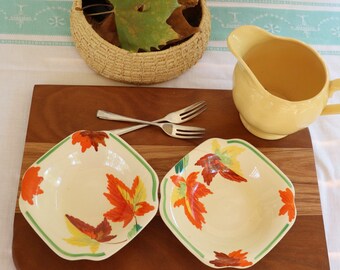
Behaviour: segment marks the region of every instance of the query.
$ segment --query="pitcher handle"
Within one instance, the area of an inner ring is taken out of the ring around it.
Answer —
[[[324,109],[321,114],[324,115],[336,114],[340,114],[340,104],[333,104],[331,105],[327,105]],[[339,91],[340,89],[340,79],[336,79],[330,82],[329,91],[329,97],[331,97],[334,93],[335,91]]]

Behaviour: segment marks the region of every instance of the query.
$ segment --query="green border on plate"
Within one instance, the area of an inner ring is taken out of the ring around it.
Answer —
[[[281,177],[290,188],[293,188],[293,186],[290,180],[274,165],[258,150],[251,145],[246,142],[242,140],[233,139],[231,140],[225,140],[229,143],[237,143],[242,145],[246,147],[256,154],[259,157],[271,168]]]
[[[117,141],[120,144],[132,154],[148,171],[150,174],[152,178],[153,185],[152,190],[152,198],[154,202],[157,200],[157,177],[154,172],[152,168],[138,155],[137,155],[135,151],[130,148],[132,147],[129,146],[113,134],[109,132],[110,137]],[[54,152],[61,146],[69,140],[70,140],[71,136],[68,136],[56,145],[53,147],[41,157],[37,160],[36,164],[40,164],[43,161]]]
[[[76,254],[67,252],[62,249],[48,237],[48,236],[37,223],[32,216],[27,210],[25,213],[25,214],[28,219],[31,223],[38,231],[47,241],[52,247],[60,253],[66,256],[71,257],[86,257],[84,256],[91,257],[101,257],[106,255],[104,252],[100,253],[82,253]]]
[[[38,160],[36,163],[37,164],[39,164],[44,160],[51,154],[55,151],[66,142],[72,137],[70,136],[68,136],[56,145],[53,147],[40,158]]]
[[[283,236],[285,232],[285,231],[291,226],[287,223],[282,229],[276,237],[261,251],[258,255],[253,258],[256,260],[262,258],[271,247],[272,247],[275,242]]]
[[[177,235],[188,245],[189,245],[192,250],[196,252],[199,256],[203,258],[205,257],[203,253],[196,248],[192,243],[183,236],[177,228],[171,221],[167,213],[166,208],[166,186],[168,179],[169,178],[166,178],[162,181],[164,181],[163,188],[163,211],[167,220],[172,228],[174,230],[175,230]]]
[[[44,231],[38,224],[33,217],[29,212],[30,211],[25,211],[25,215],[30,222],[33,226],[39,233],[49,244],[52,247],[61,254],[62,254],[68,257],[101,257],[107,255],[103,252],[99,253],[81,253],[77,254],[68,252],[59,247],[56,243],[52,241]],[[112,138],[121,145],[141,163],[148,171],[151,175],[153,184],[152,193],[153,201],[157,201],[157,177],[154,172],[152,168],[129,146],[113,134],[109,133],[110,137]],[[61,141],[53,147],[41,157],[36,161],[36,164],[40,164],[42,162],[64,144],[71,139],[71,135]]]
[[[154,203],[157,199],[157,180],[158,178],[152,168],[146,163],[144,159],[131,148],[131,146],[127,145],[125,142],[115,135],[111,133],[109,133],[110,137],[111,137],[124,147],[147,169],[150,174],[152,178],[153,183],[152,192],[152,196]]]
[[[293,188],[293,186],[289,179],[274,165],[258,150],[251,145],[246,142],[242,140],[234,139],[229,140],[225,140],[228,144],[233,143],[237,143],[242,145],[250,150],[254,153],[279,175],[290,188]],[[189,247],[201,257],[204,258],[204,254],[200,251],[187,239],[186,239],[172,222],[168,215],[166,208],[166,186],[169,178],[164,178],[163,189],[163,195],[162,193],[163,201],[163,206],[162,204],[164,214],[167,221],[171,228],[176,232],[177,236],[181,238]],[[287,223],[283,227],[280,231],[274,238],[259,254],[254,257],[255,263],[265,255],[269,249],[273,247],[277,242],[280,239],[284,236],[286,232],[292,225]]]

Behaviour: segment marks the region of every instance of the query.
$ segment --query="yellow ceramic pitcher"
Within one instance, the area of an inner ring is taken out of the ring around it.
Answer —
[[[229,36],[227,41],[230,51],[234,54],[238,61],[235,67],[233,77],[233,96],[234,102],[240,114],[241,121],[249,131],[260,138],[269,139],[279,139],[306,127],[310,124],[321,114],[340,114],[340,104],[332,105],[327,105],[328,98],[332,95],[334,91],[340,89],[340,79],[330,81],[327,69],[319,54],[312,48],[304,43],[294,39],[275,36],[256,26],[245,25],[235,29]]]

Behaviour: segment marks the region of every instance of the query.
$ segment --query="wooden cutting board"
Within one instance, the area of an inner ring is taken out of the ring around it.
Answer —
[[[193,140],[180,140],[169,137],[155,127],[149,127],[121,136],[146,159],[155,170],[161,180],[168,170],[187,153],[206,139],[214,137],[229,139],[234,138],[244,139],[258,148],[282,170],[293,182],[296,192],[297,219],[293,227],[276,247],[250,269],[295,269],[329,269],[328,256],[312,147],[309,131],[305,129],[278,141],[268,141],[257,138],[248,132],[242,125],[232,99],[231,91],[213,90],[138,87],[67,86],[47,85],[39,85],[34,88],[22,166],[21,175],[38,158],[60,140],[77,130],[109,130],[130,125],[131,124],[96,119],[96,110],[102,109],[142,119],[151,120],[160,118],[171,111],[179,109],[200,100],[207,100],[208,108],[204,113],[189,122],[189,124],[205,127],[207,131],[205,138]],[[108,259],[96,262],[84,260],[78,261],[68,261],[59,257],[43,242],[26,221],[17,206],[14,221],[13,258],[17,269],[27,270],[94,269],[165,269],[212,269],[202,263],[184,247],[163,223],[160,216],[156,216],[142,232],[130,243]]]

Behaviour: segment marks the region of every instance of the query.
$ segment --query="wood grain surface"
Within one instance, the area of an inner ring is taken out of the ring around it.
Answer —
[[[122,138],[135,148],[149,163],[155,170],[161,180],[168,170],[187,153],[206,139],[215,137],[228,139],[235,138],[243,139],[254,145],[278,166],[293,182],[296,192],[297,220],[293,227],[276,247],[250,269],[329,269],[328,257],[311,141],[308,128],[280,140],[268,141],[257,138],[248,132],[242,125],[232,99],[231,91],[192,89],[157,88],[141,87],[119,87],[38,85],[34,88],[22,166],[21,175],[30,165],[55,144],[74,131],[86,129],[91,130],[108,130],[129,126],[128,123],[100,120],[96,118],[96,110],[102,109],[129,116],[149,120],[159,119],[170,111],[179,109],[200,100],[207,100],[208,110],[187,124],[205,127],[207,131],[205,138],[193,140],[180,140],[169,137],[155,127],[149,127],[122,136]],[[130,243],[108,259],[97,262],[84,260],[71,262],[60,258],[43,242],[26,221],[17,207],[14,221],[13,258],[17,269],[27,270],[40,269],[157,269],[212,269],[202,263],[183,246],[164,224],[160,216],[156,216],[144,230]]]

